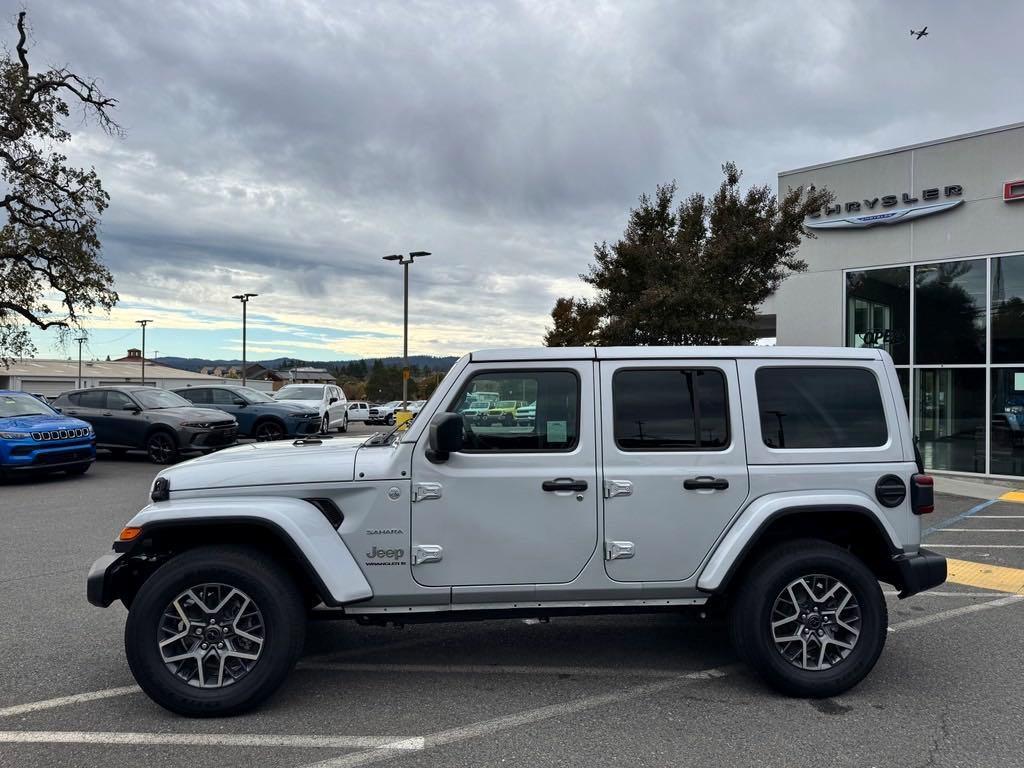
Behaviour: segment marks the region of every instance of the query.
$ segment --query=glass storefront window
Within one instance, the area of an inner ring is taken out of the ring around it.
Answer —
[[[1024,256],[1018,255],[1009,257],[993,258],[991,266],[991,317],[992,363],[1024,363]]]
[[[910,313],[910,267],[900,267],[846,272],[847,319],[847,347],[869,347],[885,349],[893,358],[897,365],[909,363]]]
[[[992,401],[990,447],[991,453],[991,472],[995,474],[1016,475],[1024,475],[1024,367],[996,369],[991,370],[992,387],[991,392]]]
[[[933,469],[983,473],[985,469],[985,370],[981,368],[963,369],[936,369],[922,368],[915,371],[916,408],[914,431],[919,439],[919,446],[926,467]]]
[[[908,415],[910,411],[910,370],[905,368],[903,369],[897,369],[897,374],[902,392],[903,398]]]
[[[922,364],[968,364],[985,362],[985,349],[986,263],[984,259],[917,265],[914,272],[915,292],[915,362]]]

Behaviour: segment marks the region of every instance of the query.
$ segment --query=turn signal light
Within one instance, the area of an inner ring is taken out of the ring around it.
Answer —
[[[118,541],[131,541],[135,539],[142,533],[142,527],[124,527],[121,531],[118,537]]]

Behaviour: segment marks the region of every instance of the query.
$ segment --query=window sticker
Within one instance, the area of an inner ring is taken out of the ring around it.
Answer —
[[[550,443],[562,443],[567,442],[567,421],[550,421],[546,422],[546,429],[547,441]]]

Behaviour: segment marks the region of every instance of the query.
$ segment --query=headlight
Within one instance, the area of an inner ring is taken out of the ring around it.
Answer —
[[[197,428],[204,429],[210,429],[212,425],[208,422],[182,422],[180,426],[185,427]]]
[[[0,432],[0,438],[10,440],[26,439],[30,438],[30,433],[22,432]]]

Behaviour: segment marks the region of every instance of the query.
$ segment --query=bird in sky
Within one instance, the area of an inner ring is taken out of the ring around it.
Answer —
[[[918,32],[912,29],[910,31],[911,36],[914,36],[918,41],[923,37],[928,35],[927,26],[926,26]]]

